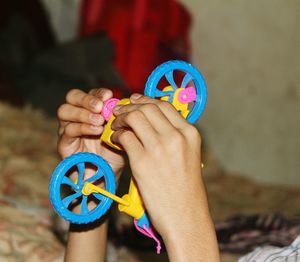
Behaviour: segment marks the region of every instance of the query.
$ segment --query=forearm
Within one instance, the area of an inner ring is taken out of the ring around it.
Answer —
[[[185,232],[178,232],[174,234],[172,233],[165,238],[164,240],[170,261],[175,262],[188,261],[219,262],[220,260],[218,248],[215,233],[212,225],[209,224],[209,222],[203,222],[204,227],[196,228],[190,225]]]
[[[101,262],[105,261],[105,257],[107,240],[107,235],[108,221],[96,225],[95,223],[92,228],[90,225],[76,225],[72,224],[70,227],[70,231],[69,233],[65,256],[65,262],[79,262],[88,260],[90,262]]]
[[[213,222],[210,213],[205,192],[203,191],[198,195],[190,200],[189,210],[183,212],[182,216],[178,216],[178,220],[170,221],[162,236],[164,240],[170,261],[175,262],[187,261],[192,262],[192,261],[211,262],[219,262],[220,258],[216,234]]]
[[[90,262],[101,262],[105,261],[106,248],[107,244],[108,218],[105,216],[93,223],[89,224],[79,224],[81,225],[71,224],[70,227],[65,255],[65,262],[79,262],[88,260]],[[115,170],[116,177],[120,177],[122,170],[118,169],[119,170]],[[77,214],[79,211],[79,206],[76,206],[73,211]],[[95,203],[89,203],[91,209],[95,207]]]

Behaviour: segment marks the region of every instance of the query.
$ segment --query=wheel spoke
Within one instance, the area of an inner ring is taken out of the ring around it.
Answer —
[[[187,73],[184,77],[182,81],[181,87],[184,88],[188,85],[187,84],[194,78],[189,74]]]
[[[88,205],[88,196],[84,195],[83,194],[81,205],[81,214],[87,214],[89,212]]]
[[[174,93],[170,94],[169,99],[168,97],[168,102],[172,104],[174,97]]]
[[[78,173],[78,184],[80,184],[83,180],[85,168],[85,164],[83,162],[78,164],[77,163]]]
[[[107,197],[99,193],[93,193],[93,196],[99,200],[102,201]]]
[[[78,190],[78,185],[77,185],[69,178],[65,176],[64,176],[61,184],[65,184],[71,186],[74,190]]]
[[[165,74],[165,76],[167,80],[173,88],[173,89],[177,89],[177,86],[174,80],[173,73],[174,71],[173,70],[168,72]]]
[[[90,182],[90,183],[100,179],[102,177],[103,177],[104,174],[103,174],[102,170],[98,169],[96,173],[91,177],[85,180],[85,182]]]
[[[70,195],[62,200],[63,203],[66,208],[68,208],[68,207],[71,203],[71,202],[77,198],[81,195],[81,192],[79,191],[75,193],[71,195]]]
[[[155,97],[160,97],[169,96],[173,94],[173,91],[164,91],[166,92],[156,89],[155,92]]]

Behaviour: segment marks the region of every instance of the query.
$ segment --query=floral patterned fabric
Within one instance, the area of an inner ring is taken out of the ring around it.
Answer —
[[[52,213],[48,199],[48,183],[51,172],[50,172],[59,160],[55,152],[55,122],[46,121],[44,116],[40,113],[27,108],[22,110],[18,110],[6,105],[0,104],[0,190],[0,261],[63,261],[63,246],[57,239],[51,230],[52,224]]]

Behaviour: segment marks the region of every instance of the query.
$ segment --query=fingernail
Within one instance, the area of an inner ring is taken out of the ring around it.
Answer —
[[[100,133],[101,132],[103,127],[102,126],[98,126],[90,125],[91,130],[96,131]]]
[[[100,108],[100,104],[101,102],[97,99],[93,99],[90,101],[90,105],[93,107],[98,109],[99,106]]]
[[[94,130],[100,129],[99,128],[99,126],[90,125],[90,128]]]
[[[96,106],[98,102],[98,100],[96,99],[92,99],[90,102],[90,103],[92,106]]]
[[[133,93],[135,94],[132,94],[130,98],[134,100],[136,100],[140,98],[141,96],[142,98],[142,95],[137,93]]]
[[[100,115],[94,114],[90,114],[90,118],[91,122],[92,123],[96,125],[102,124],[101,123],[103,119],[104,118]]]
[[[115,108],[113,109],[113,113],[116,117],[119,113],[119,110],[123,107],[121,106],[115,106]]]
[[[116,111],[120,110],[121,108],[121,106],[117,106],[119,105],[115,106],[113,110]]]

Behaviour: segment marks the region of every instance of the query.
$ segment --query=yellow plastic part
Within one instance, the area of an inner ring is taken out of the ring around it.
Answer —
[[[184,104],[179,101],[178,99],[178,95],[180,91],[184,89],[185,88],[179,88],[175,91],[173,99],[172,104],[178,112],[180,112],[183,117],[186,119],[189,113],[190,112],[188,108],[188,104]],[[172,86],[168,86],[163,89],[164,92],[169,91],[173,91],[173,87]],[[164,101],[168,101],[169,97],[170,96],[165,96],[160,98],[162,99],[160,100]]]
[[[118,146],[111,141],[111,137],[114,132],[111,127],[112,123],[115,119],[115,116],[112,114],[104,129],[100,139],[109,146],[115,149],[120,150],[124,150]],[[130,99],[126,98],[121,100],[116,104],[119,105],[125,105],[130,103]]]
[[[141,218],[145,212],[145,208],[144,208],[142,200],[137,188],[132,178],[130,182],[129,192],[121,198],[89,182],[85,183],[82,189],[82,194],[88,196],[93,193],[99,193],[119,203],[118,207],[119,211],[123,212],[137,219]]]
[[[173,87],[172,86],[168,86],[162,89],[164,90],[161,90],[165,92],[169,91],[173,91]],[[170,96],[164,96],[159,99],[163,101],[168,101],[169,97]]]
[[[112,199],[118,203],[124,206],[129,206],[130,204],[129,202],[99,187],[89,182],[86,182],[83,187],[81,192],[83,193],[81,194],[88,196],[93,193],[99,193],[107,197]]]
[[[124,205],[120,203],[118,206],[119,211],[123,212],[135,218],[136,219],[140,219],[143,215],[145,213],[145,209],[140,195],[133,179],[131,179],[130,184],[129,190],[128,194],[125,195],[121,198],[127,203],[128,201],[129,205]]]

